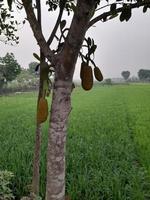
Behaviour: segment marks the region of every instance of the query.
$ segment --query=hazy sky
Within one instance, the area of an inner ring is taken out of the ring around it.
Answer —
[[[95,27],[93,27],[88,31],[86,36],[92,36],[95,40],[95,42],[98,46],[95,56],[95,60],[97,65],[101,70],[104,76],[104,78],[121,77],[121,72],[124,70],[128,70],[131,72],[131,76],[137,76],[138,70],[142,68],[146,69],[150,69],[150,13],[149,9],[148,12],[143,14],[142,9],[140,8],[133,11],[132,18],[127,22],[120,22],[118,18],[112,20],[104,23],[102,22],[98,22]],[[0,42],[0,56],[4,56],[8,52],[13,52],[16,58],[22,67],[28,67],[28,64],[32,61],[36,61],[33,56],[33,52],[39,53],[39,49],[28,24],[26,21],[26,25],[17,32],[20,37],[20,41],[19,45],[15,46],[6,45]],[[43,8],[44,12],[43,17],[43,28],[47,37],[50,29],[51,31],[53,23],[56,19],[56,13],[49,17],[46,13],[47,9]],[[79,79],[79,73],[80,67],[78,62],[75,73],[75,79]]]

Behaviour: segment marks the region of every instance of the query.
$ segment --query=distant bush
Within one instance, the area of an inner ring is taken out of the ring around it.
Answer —
[[[6,171],[0,171],[0,200],[10,200],[14,199],[14,197],[12,193],[12,190],[10,188],[11,183],[11,179],[14,177],[13,173],[5,170]]]
[[[1,95],[11,93],[20,92],[24,92],[36,90],[38,89],[39,79],[39,77],[35,75],[32,74],[32,75],[26,70],[22,70],[20,74],[18,75],[16,79],[12,81],[7,83],[7,86],[6,84],[2,87],[4,88],[0,88],[0,93]]]
[[[108,79],[105,79],[104,83],[108,85],[112,85],[112,81],[109,77]]]

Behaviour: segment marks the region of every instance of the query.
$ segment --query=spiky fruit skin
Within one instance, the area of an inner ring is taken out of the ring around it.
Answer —
[[[93,86],[93,77],[92,68],[89,66],[85,66],[87,67],[84,67],[83,73],[81,75],[81,80],[82,80],[81,84],[83,89],[86,90],[90,90]]]
[[[103,76],[99,68],[98,67],[94,67],[94,75],[96,79],[96,80],[101,81],[103,80]]]
[[[42,97],[42,99],[41,97],[38,104],[37,115],[37,124],[40,124],[46,121],[48,116],[48,103],[46,99]]]

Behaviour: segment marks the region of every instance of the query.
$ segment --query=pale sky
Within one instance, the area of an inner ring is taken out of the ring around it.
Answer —
[[[121,77],[121,72],[125,70],[129,70],[131,72],[131,76],[137,76],[138,69],[150,69],[150,10],[146,13],[143,14],[142,7],[133,11],[132,18],[127,22],[120,22],[118,17],[110,21],[103,23],[104,22],[99,22],[87,32],[86,36],[90,36],[94,38],[95,42],[98,46],[95,56],[95,61],[97,65],[101,70],[105,78],[110,78]],[[28,22],[26,22],[25,26],[18,31],[18,35],[20,36],[20,41],[19,45],[15,46],[6,45],[0,42],[0,56],[4,56],[8,52],[13,52],[19,64],[23,67],[27,68],[29,63],[32,61],[36,61],[33,56],[33,52],[39,53],[39,49],[28,24]],[[50,16],[47,15],[46,10],[47,10],[44,6],[43,19],[43,28],[47,37],[56,19],[56,13],[54,13]],[[79,61],[77,64],[74,78],[79,80],[80,63],[79,65]]]

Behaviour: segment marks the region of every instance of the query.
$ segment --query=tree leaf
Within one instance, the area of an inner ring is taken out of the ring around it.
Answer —
[[[33,55],[39,62],[41,60],[39,56],[35,53],[33,53]]]
[[[121,22],[125,20],[125,14],[124,10],[123,10],[120,15],[120,18],[119,18]]]
[[[91,46],[91,39],[92,38],[88,37],[87,42],[88,46]]]
[[[7,0],[7,3],[9,7],[9,10],[11,10],[12,6],[12,1],[14,0]]]
[[[131,18],[132,12],[131,13],[131,8],[127,8],[129,9],[126,9],[125,20],[127,21]]]
[[[145,13],[146,12],[148,7],[145,5],[143,8],[143,13]]]
[[[116,11],[116,4],[114,2],[112,5],[111,3],[110,10],[112,12]]]
[[[131,8],[125,4],[124,7],[124,8],[120,16],[120,20],[121,22],[125,20],[127,21],[131,18],[132,12],[131,13]]]

